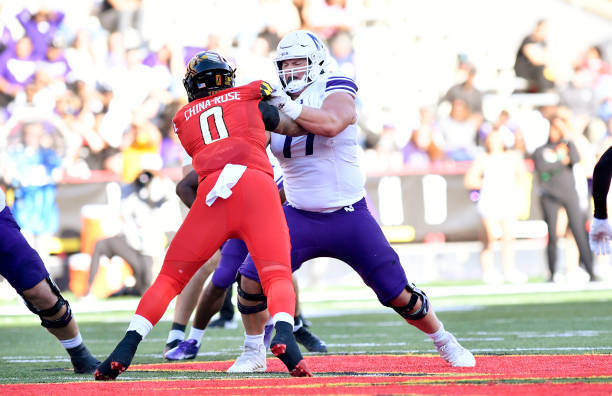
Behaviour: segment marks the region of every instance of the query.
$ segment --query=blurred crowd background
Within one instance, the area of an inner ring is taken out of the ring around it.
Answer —
[[[443,0],[420,2],[393,0],[177,0],[169,2],[150,0],[13,0],[0,2],[0,182],[20,226],[42,255],[53,250],[46,238],[57,234],[60,225],[55,192],[58,184],[116,180],[132,190],[120,192],[118,205],[135,190],[154,211],[176,200],[171,194],[157,193],[144,175],[168,175],[159,170],[180,168],[183,151],[171,127],[171,117],[187,101],[182,84],[185,63],[199,50],[214,48],[236,63],[238,85],[260,78],[277,84],[272,61],[277,43],[285,33],[299,28],[311,29],[327,42],[334,67],[354,78],[359,88],[360,142],[364,150],[363,161],[368,172],[436,171],[441,164],[464,163],[487,151],[487,138],[496,131],[504,147],[529,160],[537,148],[548,142],[551,117],[560,116],[566,123],[564,138],[574,141],[580,154],[579,183],[589,180],[595,160],[612,143],[612,12],[609,2],[558,0],[529,1]],[[116,233],[127,227],[154,228],[147,214],[124,214]],[[167,234],[181,219],[155,222]],[[127,241],[127,245],[142,253],[143,242]],[[176,213],[178,203],[167,212]],[[153,189],[145,194],[142,186]],[[124,224],[129,217],[134,224]],[[145,253],[160,256],[163,252]]]

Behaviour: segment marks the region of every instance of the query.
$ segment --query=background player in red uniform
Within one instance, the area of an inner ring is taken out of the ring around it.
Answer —
[[[156,280],[143,296],[124,337],[111,354],[99,367],[95,374],[97,380],[114,379],[130,365],[139,343],[159,320],[170,302],[182,289],[199,267],[229,238],[240,238],[245,242],[258,270],[270,314],[273,318],[276,332],[271,344],[271,351],[280,358],[293,376],[311,376],[292,333],[295,302],[295,294],[291,279],[289,234],[272,171],[265,149],[269,139],[268,130],[292,136],[303,135],[304,131],[288,118],[260,99],[271,95],[272,88],[264,81],[256,81],[244,86],[234,88],[234,70],[222,56],[212,50],[195,54],[188,65],[184,83],[190,103],[178,111],[173,120],[176,131],[184,148],[193,160],[193,166],[200,179],[196,200],[169,247],[161,270]]]

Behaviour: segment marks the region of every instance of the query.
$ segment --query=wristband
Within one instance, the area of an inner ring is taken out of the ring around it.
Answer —
[[[283,112],[288,116],[294,120],[296,120],[300,115],[302,111],[303,106],[300,104],[292,100],[287,100],[282,109]]]

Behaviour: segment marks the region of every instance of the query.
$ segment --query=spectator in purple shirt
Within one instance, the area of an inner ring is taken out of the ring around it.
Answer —
[[[55,38],[50,44],[43,59],[39,62],[39,67],[45,71],[55,81],[59,80],[65,82],[69,73],[70,73],[71,69],[65,56],[64,55],[64,46],[62,41]]]
[[[36,62],[37,58],[32,54],[32,43],[29,37],[24,36],[17,42],[12,50],[5,51],[0,58],[0,105],[5,106],[31,81],[36,70]]]
[[[12,34],[8,26],[4,25],[5,26],[0,26],[0,54],[4,53],[7,50],[12,48],[15,42],[13,38]],[[1,21],[0,24],[2,23]]]
[[[436,144],[437,127],[433,110],[426,106],[419,108],[420,123],[418,127],[413,130],[409,142],[402,148],[402,152],[404,163],[414,167],[427,166],[432,162],[445,159],[444,151]]]
[[[33,47],[33,54],[39,57],[43,57],[49,44],[53,38],[64,18],[64,13],[59,11],[53,11],[42,7],[33,14],[27,9],[22,10],[17,16],[17,18],[23,27],[27,36],[31,39]]]

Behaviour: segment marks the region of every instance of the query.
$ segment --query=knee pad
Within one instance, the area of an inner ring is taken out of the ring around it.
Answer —
[[[429,310],[429,304],[428,299],[425,293],[419,289],[412,283],[409,282],[407,286],[406,285],[406,290],[412,293],[409,303],[403,306],[399,307],[392,307],[399,315],[408,320],[418,320],[424,318],[427,314]],[[421,305],[417,311],[411,313],[420,298],[421,302]]]
[[[46,280],[54,294],[58,297],[57,301],[51,308],[40,310],[35,307],[22,295],[24,301],[29,310],[40,317],[42,326],[46,328],[61,328],[67,326],[72,319],[72,314],[70,306],[67,300],[64,299],[61,294],[59,289],[50,277],[47,276]],[[60,312],[62,306],[66,306],[66,311],[60,318],[52,320],[45,319],[48,317],[53,316]]]
[[[240,303],[239,299],[237,305],[239,311],[243,314],[252,314],[256,313],[261,312],[267,309],[267,300],[265,295],[260,293],[256,294],[248,293],[244,291],[241,287],[241,274],[237,273],[236,277],[237,287],[237,292],[239,296],[246,300],[251,301],[259,301],[260,303],[256,305],[252,306],[248,306]]]

